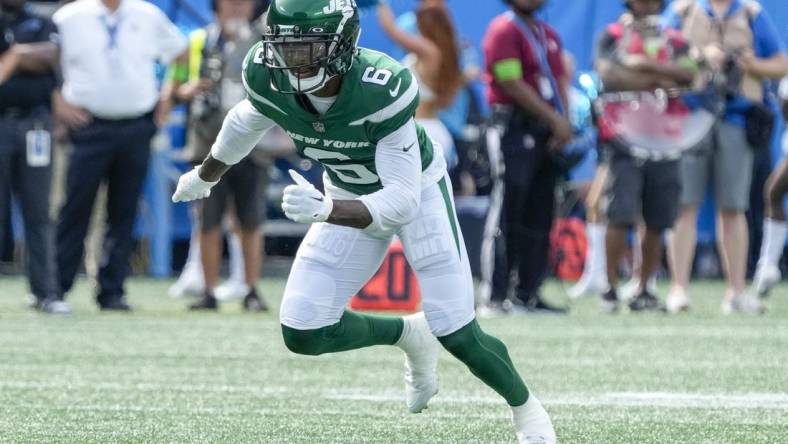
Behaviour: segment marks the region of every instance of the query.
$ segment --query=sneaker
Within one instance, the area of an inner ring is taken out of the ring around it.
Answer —
[[[255,288],[251,288],[248,292],[243,299],[242,306],[245,311],[260,312],[265,312],[269,310],[269,306],[263,297],[259,296]]]
[[[507,310],[504,307],[502,303],[490,301],[486,303],[481,304],[477,309],[477,316],[485,319],[501,317],[505,316],[509,314]]]
[[[618,311],[619,305],[619,299],[616,291],[613,287],[607,290],[609,291],[604,292],[601,297],[599,306],[602,313],[607,314],[612,314]]]
[[[536,315],[565,315],[568,311],[566,308],[554,306],[543,300],[541,296],[537,296],[531,298],[524,303],[520,302],[519,300],[512,303],[511,311],[513,314]]]
[[[760,315],[765,313],[765,308],[758,297],[750,291],[743,291],[734,296],[732,299],[724,300],[722,306],[722,314],[729,315],[735,312],[750,315]]]
[[[531,394],[524,405],[516,407],[512,407],[512,419],[517,439],[518,444],[555,444],[557,440],[554,429],[548,414],[536,397]]]
[[[759,261],[753,281],[752,290],[754,293],[761,297],[766,297],[771,289],[781,280],[781,273],[779,268],[777,265],[766,262]]]
[[[98,301],[99,309],[104,312],[131,312],[132,308],[128,304],[124,297],[107,300]]]
[[[198,296],[205,292],[205,284],[202,272],[193,272],[185,269],[173,285],[167,290],[170,297],[175,299],[182,298],[189,296]]]
[[[636,277],[632,277],[620,290],[619,295],[622,301],[630,301],[638,295],[640,290],[640,279]],[[646,290],[652,294],[657,294],[657,281],[656,277],[652,277],[647,281]]]
[[[690,301],[686,291],[683,288],[675,287],[670,290],[666,300],[666,309],[669,313],[674,314],[684,311],[688,311],[690,306]]]
[[[440,345],[436,337],[432,334],[423,312],[404,317],[404,327],[401,337],[395,344],[405,352],[406,359],[405,364],[406,402],[408,410],[413,413],[418,413],[426,408],[429,401],[438,391],[437,368]]]
[[[584,274],[578,282],[567,290],[570,300],[576,300],[589,295],[603,294],[608,286],[607,280],[602,276],[596,276],[592,277]]]
[[[628,303],[630,310],[634,312],[657,311],[665,311],[664,307],[660,304],[659,300],[651,293],[646,289]]]
[[[70,304],[67,302],[59,299],[51,298],[36,301],[33,307],[36,310],[47,314],[64,316],[73,314]]]
[[[221,301],[238,300],[245,298],[250,292],[250,287],[243,282],[232,280],[227,280],[214,289],[214,294],[217,300]]]
[[[206,291],[201,299],[189,306],[189,310],[195,311],[200,310],[211,310],[215,311],[218,310],[218,304],[217,300],[211,292]]]

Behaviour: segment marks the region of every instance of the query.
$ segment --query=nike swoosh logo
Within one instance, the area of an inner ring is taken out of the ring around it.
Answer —
[[[402,81],[402,79],[399,79],[397,86],[393,89],[388,91],[392,97],[397,97],[397,96],[399,92]]]
[[[413,142],[410,146],[406,147],[403,148],[403,152],[408,152],[416,143],[417,142]]]
[[[310,197],[313,199],[321,202],[323,201],[323,197],[318,198],[316,197]]]

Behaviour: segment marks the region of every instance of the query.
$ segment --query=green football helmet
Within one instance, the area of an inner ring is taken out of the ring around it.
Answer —
[[[267,30],[263,37],[265,67],[271,70],[271,87],[282,93],[297,94],[314,92],[322,88],[331,78],[348,72],[353,62],[360,33],[359,11],[354,0],[272,0],[267,18]]]

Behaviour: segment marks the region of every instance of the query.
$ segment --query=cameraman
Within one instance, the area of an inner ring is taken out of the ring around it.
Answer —
[[[628,306],[633,311],[657,310],[661,308],[656,296],[647,288],[647,283],[656,271],[662,256],[662,232],[673,225],[678,211],[678,195],[681,188],[678,156],[657,160],[639,160],[630,154],[630,147],[617,140],[607,128],[605,114],[599,117],[600,140],[609,160],[609,175],[607,203],[608,227],[606,237],[608,291],[602,296],[601,307],[604,312],[614,312],[618,307],[619,300],[617,295],[618,267],[626,249],[628,231],[642,219],[646,227],[641,243],[642,251],[638,291]],[[658,88],[671,88],[689,85],[693,80],[696,67],[689,57],[686,43],[676,31],[662,31],[658,25],[658,19],[663,7],[663,0],[628,0],[626,4],[628,11],[605,29],[598,44],[595,64],[607,92],[624,91],[653,91]]]
[[[246,53],[259,39],[262,31],[255,26],[261,21],[254,22],[255,0],[215,0],[213,4],[216,21],[191,33],[188,55],[178,59],[170,70],[172,95],[176,101],[189,103],[189,122],[187,146],[187,158],[197,164],[207,156],[218,134],[227,112],[247,95],[242,80],[242,65]],[[268,309],[266,302],[257,292],[256,286],[259,276],[262,251],[262,235],[260,227],[264,209],[268,165],[263,152],[255,150],[255,154],[247,157],[228,171],[225,179],[213,188],[210,196],[198,203],[199,241],[205,288],[202,298],[189,308],[196,310],[215,310],[219,307],[214,291],[218,283],[222,252],[222,224],[228,200],[232,200],[239,228],[243,255],[246,287],[242,306],[245,310],[264,311]]]
[[[745,288],[747,254],[749,238],[745,213],[748,207],[755,149],[767,149],[769,136],[762,126],[771,119],[764,115],[764,80],[782,78],[788,64],[782,42],[772,22],[759,3],[753,0],[677,0],[665,14],[668,25],[680,30],[689,43],[696,48],[714,72],[726,79],[725,113],[707,139],[683,157],[681,164],[682,190],[681,201],[683,208],[674,228],[671,244],[672,287],[667,304],[678,307],[690,304],[687,291],[696,242],[696,225],[698,208],[704,199],[707,183],[713,179],[718,217],[718,239],[727,281],[722,309],[725,314],[734,311],[757,313],[761,311],[760,303]]]
[[[25,7],[26,0],[0,0],[0,228],[5,226],[6,205],[12,190],[21,207],[24,223],[26,250],[26,273],[30,283],[30,290],[35,299],[34,308],[52,314],[66,314],[70,312],[69,306],[59,298],[55,278],[54,229],[49,217],[49,192],[52,174],[51,129],[51,99],[58,82],[55,69],[57,63],[56,28],[50,20],[31,14]],[[0,236],[1,244],[5,236]]]

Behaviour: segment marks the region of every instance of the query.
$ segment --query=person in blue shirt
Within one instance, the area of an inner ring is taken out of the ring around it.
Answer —
[[[756,0],[677,0],[667,9],[665,17],[668,26],[681,30],[684,36],[699,52],[713,71],[726,79],[726,106],[725,113],[708,137],[682,159],[682,211],[675,225],[670,245],[673,284],[666,303],[674,312],[689,307],[687,290],[696,241],[696,224],[698,208],[704,199],[707,184],[713,177],[718,215],[719,238],[727,285],[722,307],[724,314],[734,311],[761,313],[760,303],[746,288],[746,264],[749,238],[745,213],[748,208],[754,156],[753,150],[759,148],[747,134],[758,133],[758,128],[747,128],[748,118],[761,108],[765,98],[764,84],[767,79],[780,79],[788,68],[785,50],[772,21]]]

